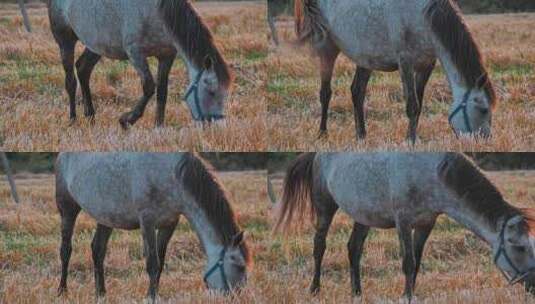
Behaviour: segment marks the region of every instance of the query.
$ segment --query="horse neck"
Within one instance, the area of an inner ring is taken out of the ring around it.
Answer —
[[[486,216],[478,213],[470,208],[468,203],[462,199],[452,199],[448,204],[444,211],[447,215],[465,227],[470,230],[480,238],[489,244],[495,244],[498,240],[501,229],[504,222],[514,215],[512,211],[511,213],[495,215],[491,219],[487,214]],[[504,200],[503,204],[507,204]],[[511,210],[513,210],[512,206]]]
[[[225,246],[223,243],[218,230],[208,219],[205,213],[189,194],[185,193],[185,206],[183,206],[183,213],[199,238],[203,248],[208,258],[208,263],[212,263],[217,260],[221,251]]]
[[[448,82],[452,91],[453,98],[454,102],[462,100],[464,95],[468,89],[470,89],[467,85],[462,73],[453,62],[450,54],[439,42],[435,42],[437,50],[438,50],[437,55],[445,71]]]

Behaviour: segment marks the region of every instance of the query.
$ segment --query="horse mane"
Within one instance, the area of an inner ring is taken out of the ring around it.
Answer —
[[[429,23],[432,30],[443,46],[450,54],[454,65],[459,69],[468,87],[482,86],[489,98],[491,108],[494,108],[496,103],[496,94],[487,72],[483,64],[483,58],[470,30],[465,23],[460,10],[457,4],[451,0],[430,0],[424,11],[425,18]]]
[[[232,77],[228,65],[215,45],[213,37],[209,29],[191,4],[189,0],[159,0],[159,11],[169,31],[177,40],[180,45],[181,49],[187,56],[198,67],[204,67],[206,57],[213,59],[213,66],[219,81],[225,86],[229,86],[232,80]]]
[[[524,217],[526,224],[533,222],[530,219],[535,217],[527,216],[527,212],[523,210],[511,205],[505,201],[501,193],[497,188],[474,163],[462,154],[448,152],[439,166],[439,172],[442,180],[449,189],[455,192],[458,197],[462,198],[469,208],[477,214],[480,215],[496,228],[499,218],[521,215]]]
[[[327,24],[318,6],[317,0],[295,0],[294,7],[295,27],[298,43],[302,44],[306,42],[310,42],[314,45],[321,45],[328,37],[328,33]]]
[[[211,166],[194,154],[190,153],[186,153],[176,168],[176,175],[178,179],[182,181],[184,187],[187,192],[194,197],[195,201],[204,212],[210,223],[215,227],[224,246],[231,245],[233,237],[237,235],[241,230],[237,223],[235,215],[231,206],[227,198],[226,192],[221,184],[213,174]],[[247,263],[251,263],[251,254],[246,242],[241,242],[240,249]]]
[[[519,208],[520,211],[523,217],[526,229],[527,230],[529,235],[535,237],[535,209],[529,208]]]

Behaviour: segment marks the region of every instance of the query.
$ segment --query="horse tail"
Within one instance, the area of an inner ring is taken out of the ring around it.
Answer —
[[[309,42],[313,45],[320,45],[324,43],[328,36],[328,32],[326,22],[321,13],[317,0],[295,0],[294,6],[295,28],[298,44],[304,44],[305,42]]]
[[[312,221],[316,215],[316,209],[311,200],[311,196],[313,187],[313,165],[316,153],[306,153],[299,156],[290,166],[287,170],[284,182],[284,187],[282,199],[280,203],[280,212],[275,226],[274,231],[285,231],[290,227],[295,216],[297,216],[298,223],[302,221],[307,211]]]

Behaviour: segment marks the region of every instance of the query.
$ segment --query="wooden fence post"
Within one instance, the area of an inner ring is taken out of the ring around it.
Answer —
[[[7,157],[5,152],[0,152],[0,158],[2,159],[2,163],[5,170],[6,175],[11,188],[11,191],[13,198],[17,204],[20,202],[16,187],[9,164]]]
[[[18,0],[18,4],[21,11],[21,13],[23,17],[23,22],[25,27],[28,32],[32,32],[31,26],[27,12],[25,7],[24,0]]]

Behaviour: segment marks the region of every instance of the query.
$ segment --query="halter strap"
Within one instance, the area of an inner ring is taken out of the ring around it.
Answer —
[[[454,111],[449,115],[448,120],[449,122],[453,129],[453,127],[452,120],[457,113],[462,112],[464,120],[465,125],[469,133],[473,133],[470,122],[468,118],[467,107],[467,102],[470,95],[472,89],[470,89],[464,94],[462,102],[454,109]],[[458,136],[457,131],[456,133],[454,129],[455,134]]]
[[[494,263],[498,266],[497,262],[501,255],[503,256],[510,267],[514,270],[515,274],[512,276],[500,268],[498,267],[502,274],[506,279],[511,286],[519,282],[527,276],[535,271],[535,267],[532,267],[527,270],[523,272],[518,269],[512,260],[507,253],[505,246],[505,230],[507,223],[510,219],[505,220],[502,226],[499,236],[499,246],[497,251],[494,257]]]
[[[220,272],[221,278],[225,286],[225,290],[230,290],[230,286],[227,280],[227,277],[224,268],[224,259],[226,252],[227,248],[225,246],[220,252],[218,261],[206,272],[203,279],[205,283],[206,284],[207,284],[207,280],[215,271],[219,270]]]
[[[193,83],[190,87],[186,93],[183,100],[187,100],[190,95],[194,93],[194,101],[195,107],[199,116],[199,119],[202,121],[208,120],[209,121],[224,118],[224,116],[222,115],[217,114],[209,115],[204,115],[202,111],[200,106],[199,91],[199,84],[203,74],[204,74],[205,70],[206,69],[202,69],[197,75]],[[193,114],[192,112],[192,116],[194,116]]]

